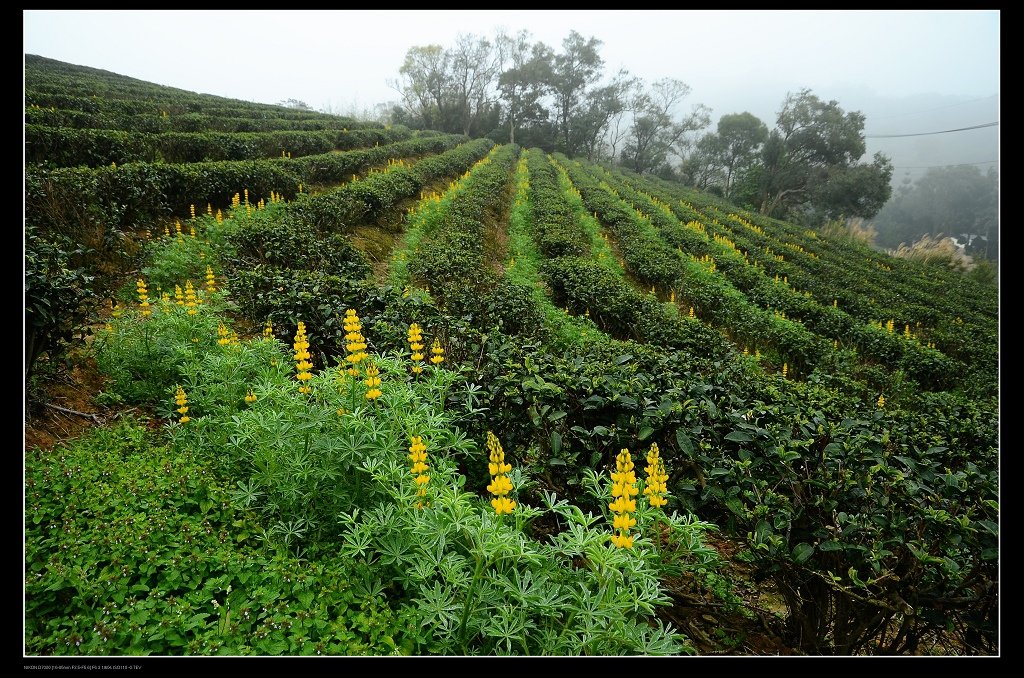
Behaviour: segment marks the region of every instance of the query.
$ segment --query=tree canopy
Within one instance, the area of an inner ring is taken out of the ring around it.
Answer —
[[[757,202],[762,213],[776,217],[797,219],[813,223],[836,217],[872,217],[891,196],[892,164],[882,155],[876,154],[871,163],[858,163],[865,152],[864,115],[859,112],[844,112],[835,100],[824,102],[807,89],[787,96],[778,114],[776,125],[762,147],[760,164],[756,173]]]
[[[880,154],[865,162],[864,115],[858,111],[845,112],[835,100],[824,101],[806,89],[786,96],[772,129],[748,111],[720,116],[715,131],[704,131],[711,123],[711,109],[697,102],[682,110],[692,88],[680,79],[668,77],[648,83],[624,70],[606,76],[600,40],[571,31],[557,50],[532,38],[526,30],[511,35],[500,31],[494,39],[462,34],[451,47],[432,45],[410,47],[393,86],[402,98],[393,109],[392,122],[534,146],[600,162],[620,164],[642,174],[651,173],[684,181],[776,217],[816,224],[832,218],[874,216],[890,197],[891,163]]]

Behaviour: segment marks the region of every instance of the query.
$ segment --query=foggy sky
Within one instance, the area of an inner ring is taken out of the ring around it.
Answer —
[[[955,127],[998,121],[999,65],[999,11],[455,11],[344,10],[332,11],[106,11],[25,10],[24,17],[24,52],[97,68],[183,89],[266,103],[296,98],[314,107],[356,112],[399,97],[386,81],[396,78],[407,50],[414,45],[452,45],[460,32],[491,36],[499,26],[513,32],[526,28],[537,39],[557,49],[570,30],[600,39],[608,76],[622,67],[650,82],[664,76],[681,79],[693,88],[679,113],[699,102],[711,107],[713,124],[723,114],[748,110],[771,126],[785,93],[807,87],[823,98],[837,99],[845,110],[860,110],[867,115],[866,133],[909,133],[942,129],[917,111],[931,109]],[[919,137],[916,143],[869,142],[869,151],[884,150],[897,166],[994,160],[998,126],[955,140],[956,134]]]

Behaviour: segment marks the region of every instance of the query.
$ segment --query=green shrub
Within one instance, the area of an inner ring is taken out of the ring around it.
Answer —
[[[144,424],[125,419],[111,427],[97,429],[65,448],[26,454],[25,521],[25,650],[30,655],[320,655],[394,654],[413,643],[404,639],[404,624],[389,608],[380,592],[366,591],[365,575],[343,557],[325,552],[313,561],[291,557],[260,537],[264,532],[249,512],[233,508],[229,491],[210,471],[210,460],[191,451],[170,449],[148,433]]]
[[[27,384],[37,360],[44,353],[52,360],[58,360],[65,353],[74,332],[78,330],[89,313],[90,289],[94,279],[84,268],[74,268],[73,258],[83,253],[81,247],[58,235],[43,237],[34,227],[26,225],[25,232],[25,378]]]

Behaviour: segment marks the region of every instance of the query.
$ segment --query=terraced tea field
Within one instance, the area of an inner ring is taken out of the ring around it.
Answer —
[[[755,653],[754,627],[796,653],[822,654],[998,653],[998,294],[992,287],[747,211],[687,187],[530,148],[201,95],[31,56],[26,57],[26,357],[29,367],[55,364],[67,347],[106,378],[92,404],[113,421],[60,448],[25,450],[26,652],[30,654],[602,654]],[[765,593],[739,595],[738,570]],[[92,326],[88,344],[72,339],[72,326]]]

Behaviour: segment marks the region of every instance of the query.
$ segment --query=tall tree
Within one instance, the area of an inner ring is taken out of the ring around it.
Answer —
[[[450,59],[445,49],[440,45],[412,46],[408,51],[400,71],[400,78],[390,84],[399,92],[403,106],[413,118],[419,119],[424,128],[451,131],[445,123],[451,119],[450,111],[451,101],[449,96],[450,84],[449,77]]]
[[[703,190],[724,185],[724,155],[721,137],[714,133],[707,133],[701,137],[681,165],[680,170],[682,180],[690,185]]]
[[[530,45],[529,32],[522,30],[514,36],[500,35],[497,42],[505,66],[498,79],[498,90],[505,107],[506,121],[509,127],[509,142],[515,143],[517,128],[522,124],[547,119],[547,112],[540,103],[551,78],[551,65],[554,57],[551,48],[540,42]]]
[[[613,81],[607,85],[590,89],[585,98],[585,104],[577,117],[572,136],[573,144],[580,154],[585,154],[589,160],[596,161],[601,151],[601,145],[604,140],[611,121],[624,112],[627,105],[627,94],[635,81],[626,70],[621,70]]]
[[[893,168],[883,156],[877,156],[873,163],[857,165],[865,150],[863,130],[865,116],[859,112],[844,112],[835,100],[824,102],[806,89],[787,96],[778,115],[776,124],[762,148],[762,163],[759,172],[760,194],[760,211],[768,215],[798,217],[813,221],[835,214],[871,217],[888,198],[891,192],[888,182]]]
[[[460,34],[453,48],[446,49],[439,45],[415,46],[409,49],[400,72],[400,79],[391,83],[401,96],[403,105],[412,117],[419,120],[423,127],[454,133],[471,135],[479,131],[481,118],[491,112],[496,102],[495,86],[500,69],[500,62],[497,51],[489,40],[469,34]]]
[[[675,107],[692,91],[686,83],[672,78],[664,78],[653,83],[648,91],[642,91],[633,103],[633,121],[623,153],[622,162],[638,173],[652,171],[661,167],[684,140],[687,133],[706,127],[709,122],[708,109],[701,105],[696,105],[690,115],[680,121],[674,120],[673,115]]]
[[[454,107],[461,125],[461,132],[466,135],[472,135],[478,131],[477,124],[481,117],[490,110],[496,100],[495,87],[500,70],[499,54],[489,40],[469,34],[460,34],[457,38],[455,47],[449,51],[451,90],[454,101]]]
[[[604,154],[602,159],[610,163],[615,163],[618,157],[620,144],[624,143],[628,138],[631,127],[630,121],[634,111],[633,107],[638,100],[644,83],[639,77],[625,76],[626,71],[621,71],[619,75],[622,79],[621,88],[619,94],[622,104],[611,116],[607,124],[604,142]]]
[[[604,63],[597,50],[602,42],[593,37],[586,39],[576,31],[572,31],[562,44],[562,52],[555,56],[550,86],[550,91],[554,99],[555,116],[559,139],[559,149],[571,156],[578,154],[578,150],[574,144],[573,133],[585,104],[588,87],[600,79]]]
[[[735,175],[751,166],[756,159],[758,152],[768,136],[767,126],[755,116],[748,112],[723,115],[717,125],[718,146],[721,152],[721,160],[724,171],[723,196],[730,197]]]

